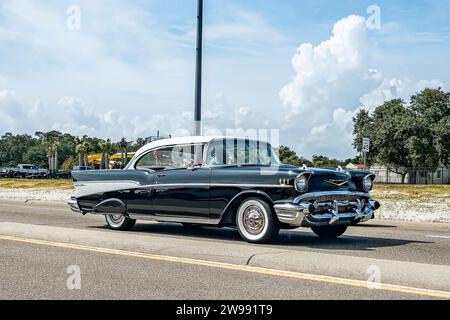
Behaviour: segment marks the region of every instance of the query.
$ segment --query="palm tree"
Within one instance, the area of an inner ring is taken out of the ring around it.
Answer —
[[[122,138],[120,142],[117,143],[117,147],[118,147],[121,153],[121,168],[124,168],[127,163],[128,159],[128,149],[131,143],[126,140],[126,138]]]
[[[87,140],[85,140],[82,145],[83,145],[84,151],[83,159],[84,165],[84,166],[88,166],[88,154],[93,148],[92,144]]]
[[[100,144],[101,154],[102,152],[101,168],[109,169],[109,155],[115,151],[115,148],[110,139],[108,139],[105,141],[103,140]]]
[[[52,146],[54,159],[54,170],[57,174],[58,170],[58,151],[61,146],[61,143],[59,141],[55,141]]]
[[[104,166],[105,158],[104,160],[106,149],[107,149],[106,144],[107,144],[106,141],[102,140],[99,142],[99,146],[101,153],[101,158],[100,169],[101,171],[104,167]]]
[[[83,160],[83,159],[86,153],[86,149],[84,143],[81,143],[81,142],[76,145],[76,153],[78,156],[78,164],[81,168]]]
[[[53,147],[51,146],[47,146],[47,152],[48,164],[49,172],[52,173],[53,171]]]

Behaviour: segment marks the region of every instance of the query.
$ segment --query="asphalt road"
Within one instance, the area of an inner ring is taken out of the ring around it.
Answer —
[[[0,201],[0,299],[224,299],[417,299],[450,298],[450,226],[441,224],[425,224],[372,221],[365,225],[350,228],[343,238],[333,241],[320,240],[307,229],[283,231],[275,243],[268,245],[251,245],[241,241],[236,230],[230,229],[199,228],[189,229],[177,224],[138,223],[132,232],[116,232],[106,229],[103,217],[75,215],[63,205],[53,204]],[[81,290],[70,290],[67,285],[69,265],[80,269]],[[383,284],[375,289],[368,288],[365,281],[372,281],[374,276]]]

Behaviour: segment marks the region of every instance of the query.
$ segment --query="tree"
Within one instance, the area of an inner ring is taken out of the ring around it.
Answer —
[[[324,167],[329,168],[336,168],[340,166],[344,166],[348,163],[344,163],[346,162],[335,159],[331,159],[325,156],[321,155],[314,155],[313,158],[313,163],[315,167],[324,168]]]
[[[99,144],[101,151],[102,155],[102,159],[101,161],[102,163],[100,168],[109,169],[109,157],[111,153],[115,152],[115,148],[110,139],[105,140],[107,141],[103,141]]]
[[[435,139],[436,150],[438,154],[439,158],[443,165],[450,167],[450,116],[437,123],[435,129]]]
[[[77,164],[77,160],[74,157],[70,157],[64,161],[61,167],[64,170],[72,170],[72,168]]]
[[[0,153],[2,157],[2,162],[5,167],[16,167],[18,164],[23,162],[23,156],[26,152],[29,149],[35,144],[35,140],[29,135],[14,135],[11,133],[7,133],[1,137],[0,142]]]
[[[36,144],[28,149],[23,155],[22,157],[22,161],[20,162],[34,164],[39,167],[43,168],[47,166],[46,148],[41,144]]]
[[[429,167],[437,167],[441,164],[450,165],[450,101],[450,93],[446,93],[440,88],[436,89],[426,89],[411,97],[411,109],[416,118],[415,124],[417,129],[416,134],[418,138],[411,142],[411,147],[417,159]]]
[[[138,138],[133,146],[134,151],[136,151],[147,144],[146,139],[140,138]]]
[[[76,147],[76,151],[78,158],[78,166],[82,167],[84,156],[86,154],[86,150],[84,145],[80,140]]]
[[[58,152],[60,147],[61,147],[61,143],[59,141],[55,141],[52,146],[54,159],[54,171],[57,172],[58,172],[59,166]]]
[[[128,157],[128,149],[130,145],[130,143],[125,139],[127,138],[122,138],[117,144],[117,146],[121,153],[121,168],[125,167],[126,163],[127,165]]]
[[[395,99],[385,103],[376,109],[373,115],[375,132],[374,131],[373,143],[377,148],[376,158],[378,162],[384,165],[391,171],[401,175],[402,183],[405,183],[405,178],[413,164],[408,143],[413,136],[414,131],[411,125],[415,119],[410,110],[407,109],[403,100]]]
[[[285,146],[281,146],[278,151],[280,160],[282,163],[299,167],[302,167],[303,165],[312,166],[312,162],[304,158],[300,157],[296,154],[296,152]]]
[[[48,144],[47,149],[48,166],[50,172],[54,171],[53,170],[54,165],[53,162],[53,147],[49,145]]]
[[[430,89],[428,88],[423,90],[417,94],[411,97],[411,110],[415,113],[422,116],[431,123],[439,123],[443,119],[450,117],[450,93],[444,92],[441,88],[435,89]]]
[[[93,146],[89,140],[85,140],[82,144],[83,145],[84,153],[83,160],[84,166],[88,166],[89,165],[88,160],[88,154],[93,150]]]

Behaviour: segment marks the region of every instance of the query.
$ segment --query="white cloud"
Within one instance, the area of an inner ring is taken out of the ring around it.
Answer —
[[[292,81],[281,90],[280,97],[289,117],[294,114],[304,114],[314,110],[335,107],[343,103],[348,103],[350,99],[359,93],[364,94],[376,79],[377,73],[370,69],[370,43],[367,33],[366,24],[363,17],[355,16],[350,16],[335,23],[332,37],[315,47],[309,43],[301,44],[292,60],[293,67],[296,73]],[[347,85],[352,82],[352,86]]]
[[[382,83],[376,88],[372,91],[362,96],[360,100],[362,105],[370,110],[382,104],[386,101],[393,99],[399,98],[408,101],[411,95],[422,90],[426,88],[434,88],[443,87],[444,85],[441,81],[437,80],[424,80],[416,82],[409,79],[397,79],[384,79]]]
[[[410,95],[427,87],[436,87],[440,85],[440,81],[415,81],[408,79],[384,79],[382,72],[372,67],[373,53],[375,48],[372,34],[368,31],[363,17],[353,15],[338,21],[334,26],[332,36],[315,47],[309,43],[301,44],[292,60],[296,76],[280,91],[280,98],[285,112],[285,122],[288,126],[284,132],[289,138],[289,144],[293,145],[303,156],[310,157],[314,154],[326,154],[333,157],[344,158],[352,156],[355,152],[352,147],[353,117],[362,106],[369,107],[377,106],[390,99],[397,98],[409,99]],[[301,132],[298,136],[289,136],[287,132],[296,128]]]

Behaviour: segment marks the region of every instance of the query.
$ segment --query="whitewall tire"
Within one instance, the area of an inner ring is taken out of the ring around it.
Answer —
[[[107,224],[110,229],[117,230],[124,230],[122,231],[130,230],[135,226],[136,220],[131,219],[123,215],[107,215],[105,216]]]
[[[252,243],[268,243],[278,235],[280,228],[279,222],[276,218],[270,205],[266,202],[258,198],[248,198],[239,206],[236,216],[236,225],[240,235],[245,240]]]

